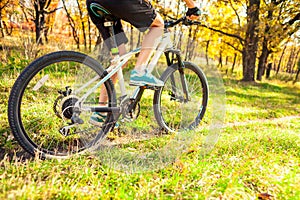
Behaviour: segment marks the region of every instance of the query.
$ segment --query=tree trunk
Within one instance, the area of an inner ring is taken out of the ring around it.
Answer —
[[[296,52],[292,62],[292,73],[296,73],[298,68],[297,67],[297,62],[296,64],[297,61],[298,55],[299,57],[300,49],[298,49],[297,52]]]
[[[271,71],[272,67],[272,63],[269,63],[266,70],[266,78],[268,79],[270,76]]]
[[[188,38],[186,48],[185,56],[185,60],[189,60],[189,55],[192,42],[193,42],[191,38],[192,34],[192,27],[190,27],[189,30]]]
[[[233,60],[231,72],[233,73],[236,62],[237,54],[236,52],[234,55],[234,60]]]
[[[179,37],[177,44],[177,49],[181,49],[183,41],[182,42],[183,36],[183,34],[179,34],[178,38]],[[183,31],[182,28],[183,30],[183,26],[180,26],[180,33],[184,32]]]
[[[298,58],[297,66],[298,68],[295,79],[295,82],[297,82],[299,73],[300,73],[300,58]]]
[[[140,31],[138,33],[138,40],[136,45],[136,49],[137,48],[141,46],[141,39],[142,35]]]
[[[277,67],[276,74],[278,74],[281,67],[281,63],[286,49],[287,47],[287,45],[288,41],[285,45],[279,60]]]
[[[37,44],[42,44],[41,37],[41,32],[40,17],[40,8],[39,1],[35,1],[34,5],[35,13],[35,17],[34,22],[36,27],[35,31],[36,41]]]
[[[243,77],[242,81],[244,81],[249,82],[254,81],[255,71],[255,67],[257,52],[258,43],[259,21],[259,16],[260,0],[250,0],[249,3],[250,3],[248,7],[247,8],[247,29],[246,34],[245,43],[242,54],[243,58]]]
[[[191,44],[191,49],[189,51],[189,55],[188,60],[192,60],[195,54],[195,49],[198,44],[197,40],[197,36],[198,28],[200,27],[196,26],[198,27],[194,30],[192,40],[193,42]]]
[[[286,72],[288,73],[292,73],[292,70],[293,66],[292,65],[295,54],[295,48],[292,48],[291,53],[290,53],[286,67]]]
[[[296,83],[298,79],[298,77],[300,73],[300,68],[299,66],[295,77],[294,83]]]
[[[4,26],[5,26],[2,20],[2,10],[5,10],[5,8],[8,4],[9,6],[9,0],[8,0],[5,2],[4,2],[1,0],[2,2],[2,6],[0,8],[0,31],[3,38],[5,36],[4,31]]]
[[[207,66],[209,66],[209,61],[208,52],[210,40],[209,39],[206,43],[206,50],[205,48],[206,56],[205,54]]]
[[[89,50],[90,52],[92,48],[92,44],[91,29],[91,24],[90,19],[89,17],[87,21],[88,23],[88,35],[89,43],[88,41],[89,46]]]
[[[222,50],[220,50],[219,55],[219,62],[217,66],[220,67],[221,70],[223,67],[223,63],[222,54]]]
[[[36,39],[36,43],[39,44],[43,44],[42,37],[42,33],[44,33],[44,35],[47,42],[47,29],[45,26],[46,22],[45,17],[46,11],[51,2],[51,0],[47,1],[43,0],[37,0],[35,1],[34,1],[35,19],[34,19],[36,30],[35,28]]]
[[[263,43],[261,44],[263,45],[261,54],[259,58],[259,61],[257,75],[257,80],[261,81],[262,77],[263,76],[265,71],[268,58],[268,57],[271,52],[268,48],[269,38],[270,30],[270,26],[267,21],[266,27],[264,31]],[[267,17],[268,21],[271,21],[273,17],[273,10],[271,9],[269,10],[268,11],[268,15]]]
[[[4,30],[2,25],[1,12],[0,13],[0,27],[1,37],[2,37],[6,36],[4,34]]]
[[[3,27],[2,16],[2,8],[0,8],[0,31],[2,36],[0,37],[4,37],[5,36],[4,31],[4,27],[3,29],[4,25]]]
[[[134,28],[131,24],[130,29],[130,51],[133,50],[133,43],[134,39],[132,38],[134,38],[133,33],[134,35]]]
[[[79,16],[80,18],[82,31],[84,42],[84,46],[86,50],[87,48],[87,39],[86,35],[85,24],[83,18],[83,14],[79,1],[77,0],[77,2],[76,0],[80,16]]]
[[[267,41],[266,37],[264,37],[263,46],[261,54],[259,58],[259,62],[258,66],[257,77],[256,79],[260,81],[262,80],[262,77],[264,74],[266,67],[265,68],[268,59],[269,53],[269,51],[267,45],[268,41]]]
[[[63,6],[67,16],[69,24],[72,30],[72,34],[75,42],[76,42],[77,48],[80,49],[80,40],[76,30],[76,29],[75,25],[76,26],[74,21],[70,14],[70,13],[67,8],[65,0],[62,0]]]

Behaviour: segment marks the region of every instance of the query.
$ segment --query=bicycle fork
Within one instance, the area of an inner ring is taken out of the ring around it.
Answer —
[[[183,97],[180,98],[180,95],[177,90],[176,83],[174,75],[172,73],[170,77],[172,90],[171,99],[175,100],[179,100],[184,102],[188,102],[190,99],[190,95],[189,95],[187,83],[186,78],[184,73],[184,69],[185,67],[183,62],[181,58],[180,51],[178,50],[171,50],[165,53],[165,54],[168,66],[170,66],[175,63],[173,62],[176,60],[178,64],[178,68],[180,79],[180,80],[182,87]]]

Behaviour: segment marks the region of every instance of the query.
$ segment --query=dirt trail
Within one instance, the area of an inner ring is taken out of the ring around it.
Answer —
[[[130,142],[141,141],[150,139],[154,137],[159,137],[164,134],[162,133],[161,133],[157,130],[153,130],[152,132],[144,133],[128,134],[121,137],[118,137],[113,140],[109,141],[107,141],[107,145],[112,145],[112,146],[116,145],[125,144]],[[245,126],[253,124],[270,123],[278,123],[282,121],[287,121],[291,120],[298,119],[300,120],[300,115],[297,115],[293,116],[289,116],[278,118],[266,119],[248,120],[250,121],[239,122],[227,123],[223,124],[222,128],[227,128],[241,126]],[[201,130],[205,127],[201,127],[197,130]]]
[[[108,140],[105,142],[101,144],[103,144],[108,143],[105,145],[112,146],[117,146],[121,144],[125,144],[131,142],[136,142],[150,139],[154,137],[160,137],[167,133],[163,133],[158,130],[154,130],[149,133],[141,133],[131,134],[125,135],[121,137],[118,137],[112,140]],[[278,123],[282,121],[286,121],[298,119],[300,120],[300,115],[295,115],[293,116],[289,116],[278,118],[266,119],[248,120],[250,121],[238,122],[228,123],[224,124],[222,128],[236,127],[239,126],[246,126],[251,124],[272,123]],[[15,155],[20,158],[23,159],[27,159],[31,156],[23,150],[21,150],[17,152],[12,152],[8,150],[2,149],[0,147],[0,160],[2,160],[3,159],[5,155],[11,158]],[[300,134],[300,130],[298,130],[299,132]]]
[[[249,120],[250,121],[238,122],[228,123],[224,124],[223,128],[238,126],[244,126],[252,124],[267,123],[268,123],[272,122],[277,123],[281,121],[287,121],[289,120],[300,119],[300,115],[296,115],[292,116],[288,116],[279,118],[265,119]]]

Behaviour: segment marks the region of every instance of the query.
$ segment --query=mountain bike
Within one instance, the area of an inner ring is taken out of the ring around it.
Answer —
[[[111,63],[111,66],[106,69],[95,59],[82,53],[73,51],[60,51],[47,54],[35,60],[24,69],[15,82],[10,93],[8,105],[8,119],[14,137],[25,150],[33,155],[38,155],[43,158],[61,158],[80,153],[97,146],[114,127],[118,120],[134,120],[138,118],[141,109],[140,101],[146,89],[154,90],[153,109],[156,121],[161,128],[167,132],[174,132],[178,133],[197,128],[205,113],[207,107],[209,91],[207,80],[205,74],[196,64],[182,60],[180,51],[173,47],[170,28],[178,24],[191,25],[199,23],[189,20],[185,17],[173,19],[165,22],[165,32],[157,48],[148,65],[148,71],[152,71],[163,54],[165,56],[167,67],[160,78],[164,83],[163,87],[140,86],[136,88],[131,96],[127,94],[122,70],[122,66],[140,52],[140,47],[124,55],[115,57]],[[99,126],[91,125],[90,120],[91,116],[95,111],[106,116],[105,121]],[[121,94],[117,96],[114,84],[111,80],[112,75],[118,73]],[[107,101],[99,102],[100,93],[107,95]]]

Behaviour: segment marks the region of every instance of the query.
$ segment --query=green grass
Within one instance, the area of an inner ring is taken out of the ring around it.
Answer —
[[[272,195],[272,199],[300,199],[300,95],[300,85],[293,85],[272,80],[253,84],[247,84],[224,77],[224,83],[226,91],[226,114],[224,127],[219,136],[218,141],[208,154],[203,154],[203,140],[208,131],[203,123],[204,129],[199,131],[188,148],[182,150],[182,154],[174,159],[170,157],[169,164],[162,168],[145,172],[129,173],[112,169],[108,163],[104,163],[100,153],[86,156],[79,156],[64,160],[48,160],[30,159],[21,161],[17,156],[5,156],[0,162],[0,199],[142,199],[256,199],[260,193],[267,193]],[[0,83],[0,126],[0,149],[2,153],[20,152],[20,146],[11,138],[7,118],[7,102],[8,94],[19,70],[14,73],[3,74]],[[136,122],[130,125],[121,127],[113,133],[110,140],[118,140],[125,136],[132,136],[153,131],[155,127],[148,126],[149,121],[154,125],[152,110],[148,112],[151,108],[151,94],[142,101],[143,112]],[[133,158],[130,153],[136,150],[141,151],[156,150],[159,146],[167,143],[169,136],[162,136],[156,135],[152,139],[138,142],[131,140],[125,144],[121,144],[117,150],[128,152],[128,161]],[[204,121],[208,123],[210,119],[209,109]]]
[[[226,102],[228,106],[227,113],[227,122],[233,122],[242,121],[256,119],[266,119],[277,118],[292,115],[299,115],[300,111],[300,95],[299,86],[283,84],[278,86],[278,83],[266,82],[259,83],[255,84],[249,84],[241,83],[237,81],[233,80],[225,80],[225,85],[230,86],[226,88]]]
[[[38,160],[22,162],[14,161],[9,162],[5,159],[1,161],[1,198],[32,199],[38,199],[42,197],[49,199],[105,199],[109,198],[126,199],[152,199],[156,198],[163,199],[192,199],[196,198],[203,199],[210,197],[229,199],[254,199],[258,194],[266,192],[273,195],[275,199],[297,199],[300,193],[299,189],[300,175],[299,158],[300,150],[299,146],[300,142],[299,135],[294,131],[300,128],[300,120],[296,119],[276,123],[268,122],[262,124],[258,127],[248,126],[226,128],[213,151],[207,156],[200,156],[198,146],[194,146],[177,161],[163,169],[153,172],[130,174],[114,171],[103,166],[96,157],[80,157],[62,161],[52,160],[42,161]]]

